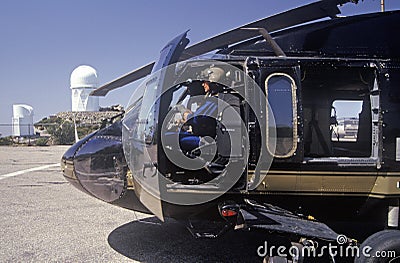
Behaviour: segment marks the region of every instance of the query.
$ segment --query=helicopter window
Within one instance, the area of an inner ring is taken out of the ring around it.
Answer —
[[[172,97],[171,103],[170,104],[170,108],[171,108],[183,99],[183,100],[187,100],[188,95],[187,94],[184,98],[183,95],[185,95],[187,92],[187,87],[185,86],[181,86],[180,88],[173,92]],[[184,103],[183,101],[182,105]]]
[[[357,137],[359,125],[359,115],[362,110],[362,106],[363,102],[361,101],[339,100],[335,100],[332,105],[331,120],[331,138],[332,142],[357,142]]]
[[[296,86],[293,78],[286,74],[282,73],[273,73],[267,77],[265,82],[266,88],[266,93],[269,105],[272,112],[268,112],[267,116],[271,116],[268,119],[268,126],[272,128],[274,124],[276,128],[276,147],[274,155],[279,158],[284,158],[292,156],[296,150],[297,146],[297,126],[296,119],[297,121],[296,100]]]
[[[138,125],[136,133],[137,139],[148,144],[153,144],[156,130],[158,114],[157,110],[158,108],[159,98],[157,98],[158,93],[157,90],[157,76],[146,82],[146,89],[143,98],[141,108],[138,119]]]
[[[169,107],[169,113],[168,113],[166,118],[168,121],[167,130],[170,131],[177,131],[176,129],[178,128],[180,123],[184,120],[184,113],[190,110],[190,108],[188,108],[188,102],[190,98],[190,96],[188,93],[188,87],[184,86],[179,86],[172,94],[172,98]]]

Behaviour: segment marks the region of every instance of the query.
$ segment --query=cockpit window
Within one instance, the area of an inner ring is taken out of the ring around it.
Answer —
[[[141,110],[138,117],[137,126],[138,126],[136,134],[136,139],[143,142],[147,144],[152,144],[154,139],[157,128],[157,123],[159,98],[157,97],[158,93],[157,91],[158,77],[156,74],[154,77],[149,80],[145,83],[146,87],[141,106]]]
[[[177,90],[173,92],[172,97],[171,104],[170,102],[170,107],[177,104],[178,102],[182,100],[183,95],[187,92],[187,88],[186,86],[182,86],[177,89]]]
[[[266,93],[269,105],[268,118],[268,129],[271,129],[274,124],[276,127],[276,147],[274,156],[280,158],[286,158],[292,156],[296,150],[297,146],[297,126],[296,93],[296,86],[292,77],[284,73],[273,73],[267,77],[265,83],[266,89]]]

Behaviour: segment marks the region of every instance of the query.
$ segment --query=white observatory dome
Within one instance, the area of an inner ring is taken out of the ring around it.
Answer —
[[[33,115],[34,115],[33,109],[31,106],[24,104],[14,104],[13,107],[13,113],[12,124],[13,122],[12,131],[12,135],[15,136],[30,136],[34,135]]]
[[[98,80],[97,71],[92,67],[86,65],[82,65],[73,70],[71,74],[70,81],[70,87],[71,89],[78,88],[97,88],[98,86]]]
[[[98,78],[97,71],[93,68],[89,66],[85,65],[81,65],[73,70],[71,74],[70,81],[70,86],[72,93],[72,111],[99,111],[99,97],[90,96],[91,92],[98,87]]]

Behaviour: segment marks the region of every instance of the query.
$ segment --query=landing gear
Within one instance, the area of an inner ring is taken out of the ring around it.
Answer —
[[[355,258],[355,263],[389,263],[400,262],[400,230],[384,230],[374,234],[369,237],[361,244],[360,249],[360,257]]]
[[[290,250],[293,253],[289,253],[288,257],[270,256],[266,256],[263,261],[263,263],[302,263],[305,261],[301,252],[303,249],[303,245],[299,243],[292,242]],[[297,249],[292,249],[295,248]]]

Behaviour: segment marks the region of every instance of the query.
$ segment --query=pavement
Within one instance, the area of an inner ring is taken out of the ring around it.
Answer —
[[[0,262],[263,262],[257,255],[257,247],[264,245],[263,234],[240,231],[228,233],[220,238],[214,239],[194,239],[182,225],[170,218],[163,224],[153,216],[131,211],[110,205],[87,195],[74,188],[63,178],[59,164],[62,155],[68,147],[64,146],[34,147],[24,147],[0,146]]]

